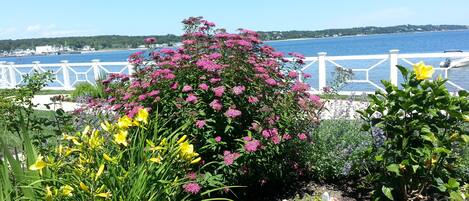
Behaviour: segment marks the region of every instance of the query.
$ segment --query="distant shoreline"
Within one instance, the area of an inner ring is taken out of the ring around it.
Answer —
[[[425,31],[405,32],[388,33],[376,34],[365,34],[351,35],[337,36],[319,37],[315,37],[295,38],[288,39],[272,40],[268,40],[262,42],[274,42],[293,41],[298,41],[316,39],[321,39],[340,38],[359,37],[367,36],[384,35],[411,34],[427,33],[438,32],[452,32],[469,31],[469,29],[459,29],[457,30],[452,30],[432,31]]]

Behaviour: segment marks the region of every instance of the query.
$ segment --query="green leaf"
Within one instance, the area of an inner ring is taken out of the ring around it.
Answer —
[[[403,76],[404,79],[407,80],[408,74],[408,69],[400,65],[395,66],[398,68]]]
[[[381,189],[383,193],[388,199],[393,200],[394,200],[392,193],[393,188],[389,188],[385,186],[382,186],[382,189]]]
[[[434,144],[437,142],[437,138],[435,137],[433,133],[428,133],[426,134],[421,136],[422,138],[423,139],[430,142]]]
[[[382,161],[383,159],[382,155],[379,155],[375,156],[375,161]]]
[[[459,183],[456,179],[452,178],[451,178],[448,180],[448,184],[447,182],[446,186],[448,189],[452,189],[454,190],[458,189],[460,184]]]
[[[451,152],[451,151],[443,147],[438,147],[434,149],[434,152],[439,153],[443,153],[450,154]]]
[[[412,165],[413,172],[416,173],[417,169],[421,166],[417,165]]]
[[[450,197],[451,199],[449,200],[458,201],[464,201],[464,198],[462,197],[462,193],[458,191],[453,191],[451,192],[450,193]]]
[[[395,175],[401,176],[400,171],[399,165],[397,164],[391,164],[386,167],[389,172],[393,172],[397,174]]]
[[[469,136],[467,135],[461,135],[461,138],[465,143],[469,143]]]

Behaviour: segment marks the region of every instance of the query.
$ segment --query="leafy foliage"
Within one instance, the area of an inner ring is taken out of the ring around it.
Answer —
[[[458,167],[457,152],[467,145],[469,139],[467,126],[469,106],[468,93],[460,90],[457,96],[451,95],[445,87],[446,80],[440,78],[430,81],[424,79],[433,71],[421,62],[413,67],[419,71],[410,72],[402,66],[398,66],[404,78],[401,89],[387,81],[382,81],[387,92],[377,91],[374,95],[370,95],[371,103],[369,107],[361,112],[362,118],[369,123],[364,125],[364,129],[371,132],[375,129],[381,130],[384,138],[384,144],[374,148],[375,158],[378,164],[378,170],[373,175],[376,187],[374,196],[378,198],[399,200],[414,199],[423,199],[428,196],[436,197],[441,196],[448,196],[456,200],[462,200],[461,193],[459,187],[462,181],[455,177],[455,172]]]

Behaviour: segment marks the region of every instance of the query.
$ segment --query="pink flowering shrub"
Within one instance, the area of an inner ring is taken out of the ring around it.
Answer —
[[[108,109],[123,113],[133,117],[138,109],[144,107],[160,117],[165,117],[174,128],[186,124],[186,132],[192,136],[195,145],[205,163],[215,162],[224,168],[212,167],[212,171],[225,174],[227,182],[258,185],[276,181],[283,181],[282,176],[284,171],[295,175],[302,175],[301,146],[308,143],[308,136],[314,126],[319,122],[318,113],[322,107],[320,98],[307,92],[309,85],[298,81],[298,70],[303,63],[303,56],[296,53],[292,54],[295,58],[291,60],[284,59],[283,54],[260,42],[257,32],[241,29],[239,34],[228,33],[221,29],[216,29],[214,24],[198,17],[184,20],[183,46],[175,49],[162,49],[136,53],[130,56],[129,60],[135,67],[135,72],[130,79],[113,76],[106,80]],[[187,192],[193,193],[199,190],[196,186],[188,184],[185,188]],[[147,43],[153,42],[149,39]]]

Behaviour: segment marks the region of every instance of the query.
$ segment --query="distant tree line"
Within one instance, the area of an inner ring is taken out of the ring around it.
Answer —
[[[377,27],[373,26],[352,28],[340,29],[330,29],[315,31],[276,31],[258,32],[264,40],[282,40],[286,39],[307,38],[318,38],[340,36],[362,35],[381,34],[395,33],[416,32],[440,31],[469,29],[469,26],[463,25],[400,25],[396,26],[382,27]]]
[[[7,40],[0,40],[0,51],[12,51],[18,49],[33,49],[37,46],[49,45],[56,46],[68,46],[76,49],[80,49],[87,45],[98,50],[101,49],[124,48],[136,48],[143,44],[143,40],[148,37],[154,37],[158,39],[157,43],[161,44],[165,43],[170,45],[180,41],[181,37],[176,35],[168,34],[169,35],[147,36],[131,36],[109,35],[98,36],[76,37],[44,38],[27,39]],[[400,26],[380,27],[373,27],[375,26],[340,29],[331,29],[315,31],[264,31],[258,32],[263,40],[278,40],[302,38],[316,38],[342,36],[380,34],[393,33],[416,32],[439,31],[469,29],[469,26],[461,25],[398,25]]]

